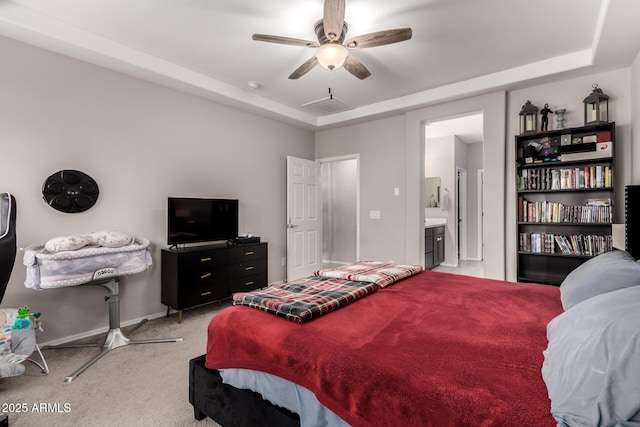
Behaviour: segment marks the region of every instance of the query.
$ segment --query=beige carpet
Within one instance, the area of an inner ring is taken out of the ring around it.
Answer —
[[[66,377],[99,352],[99,348],[65,349],[47,349],[43,351],[50,370],[50,375],[43,375],[37,366],[26,362],[26,373],[18,377],[0,379],[0,409],[9,414],[9,427],[104,426],[164,426],[209,427],[219,425],[209,419],[195,421],[192,407],[188,401],[188,360],[204,353],[206,344],[206,328],[211,317],[221,309],[216,303],[187,311],[181,324],[177,324],[177,314],[151,320],[131,335],[132,339],[146,339],[183,337],[184,341],[176,343],[143,344],[120,347],[111,351],[72,382],[64,382]],[[97,342],[98,337],[82,341]]]

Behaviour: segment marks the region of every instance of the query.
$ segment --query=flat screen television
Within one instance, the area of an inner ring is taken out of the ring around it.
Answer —
[[[168,200],[168,245],[187,243],[228,240],[238,236],[238,199],[183,198],[171,197]]]

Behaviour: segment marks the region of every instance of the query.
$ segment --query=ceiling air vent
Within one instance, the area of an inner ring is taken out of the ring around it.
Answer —
[[[350,110],[356,108],[352,106],[345,103],[334,96],[331,96],[307,103],[300,106],[310,111],[319,115],[328,115],[338,113],[344,111]]]

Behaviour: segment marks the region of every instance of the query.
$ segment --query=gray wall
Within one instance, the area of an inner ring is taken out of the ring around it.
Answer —
[[[361,154],[363,172],[361,185],[362,221],[361,258],[389,259],[418,264],[423,263],[424,241],[421,237],[424,217],[423,191],[424,181],[424,123],[458,115],[482,112],[484,129],[484,188],[485,274],[491,278],[515,280],[515,199],[514,138],[518,131],[518,113],[528,98],[541,107],[546,101],[553,107],[568,109],[565,126],[583,126],[583,99],[590,93],[592,84],[597,83],[612,99],[610,105],[610,120],[616,121],[616,163],[615,182],[618,189],[616,196],[616,216],[622,222],[624,186],[633,183],[640,183],[640,159],[640,139],[637,131],[632,135],[631,127],[638,130],[640,109],[639,92],[640,59],[636,59],[632,67],[525,88],[508,93],[498,92],[441,104],[413,111],[397,117],[372,121],[316,133],[316,157],[323,157],[357,153]],[[385,229],[379,234],[381,221],[368,219],[368,211],[375,208],[382,210]],[[405,180],[399,193],[405,202],[404,210],[398,207],[398,198],[392,196],[392,189],[404,176]],[[551,123],[555,127],[555,120],[552,116]]]
[[[426,122],[452,116],[480,112],[484,112],[485,147],[498,154],[485,161],[486,184],[494,189],[486,200],[494,236],[486,248],[487,258],[485,270],[489,277],[504,278],[504,224],[505,116],[505,93],[499,92],[416,110],[401,116],[376,120],[335,129],[316,132],[316,158],[361,153],[361,259],[376,259],[419,264],[424,263],[424,207],[425,135],[424,126]],[[381,210],[381,219],[370,219],[369,210]],[[399,196],[394,196],[394,190],[399,187]]]
[[[18,211],[18,246],[23,247],[59,236],[109,229],[117,229],[151,239],[154,264],[150,271],[125,277],[121,283],[121,315],[123,322],[163,313],[165,309],[160,302],[160,249],[166,247],[166,196],[227,197],[240,199],[240,233],[250,231],[269,243],[269,280],[274,281],[286,277],[280,260],[286,255],[286,155],[314,159],[314,138],[311,132],[227,107],[0,37],[0,54],[3,59],[0,69],[0,158],[0,191],[8,191],[16,195]],[[38,340],[47,342],[107,327],[107,306],[103,299],[104,291],[98,287],[73,287],[56,290],[37,291],[24,288],[25,271],[20,252],[2,306],[27,305],[43,313],[45,329]],[[80,169],[95,178],[101,189],[98,203],[85,213],[63,214],[47,206],[40,194],[44,178],[61,169]]]
[[[159,259],[160,248],[165,247],[166,196],[237,197],[241,202],[240,232],[251,231],[269,242],[269,280],[278,280],[286,276],[279,260],[285,255],[285,155],[314,159],[360,153],[361,259],[379,259],[422,264],[424,248],[423,230],[424,122],[462,114],[483,112],[485,136],[485,272],[489,277],[515,279],[515,202],[513,137],[518,131],[517,113],[526,100],[568,108],[567,126],[582,126],[582,101],[595,81],[612,97],[611,119],[618,122],[616,186],[640,183],[640,155],[638,131],[640,124],[640,55],[630,68],[517,90],[509,94],[498,92],[423,108],[399,116],[313,133],[219,105],[0,37],[2,101],[0,105],[0,191],[12,191],[18,199],[18,244],[22,247],[56,236],[113,228],[150,238],[155,265],[150,271],[124,279],[122,287],[122,320],[128,321],[161,313]],[[104,328],[107,316],[102,290],[93,287],[40,291],[24,289],[24,269],[19,258],[2,306],[29,305],[44,313],[46,329],[40,339],[44,342]],[[45,205],[39,193],[44,180],[50,173],[71,167],[90,173],[102,187],[98,205],[83,214],[63,215]],[[617,193],[616,213],[620,216],[622,191]],[[370,210],[380,210],[381,219],[369,219]]]
[[[404,226],[405,221],[406,177],[405,169],[406,165],[404,133],[405,121],[403,116],[393,117],[316,133],[316,158],[327,158],[360,153],[360,258],[364,260],[378,260],[404,262],[405,241]],[[380,210],[380,219],[370,219],[370,210]],[[400,188],[399,196],[394,195],[394,188]]]

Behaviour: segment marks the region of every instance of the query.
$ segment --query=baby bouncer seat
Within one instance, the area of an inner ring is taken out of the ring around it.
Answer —
[[[43,373],[48,373],[48,367],[36,343],[36,335],[33,315],[27,307],[13,308],[0,308],[0,377],[8,377],[22,374],[26,368],[21,363],[36,350],[40,353],[41,363],[31,359],[27,359],[39,366]],[[10,193],[0,193],[0,303],[3,299],[14,266],[16,255],[16,200]],[[36,313],[36,322],[39,321],[40,314]]]

